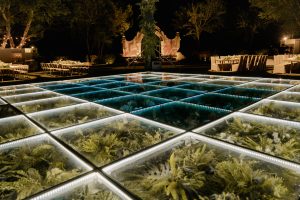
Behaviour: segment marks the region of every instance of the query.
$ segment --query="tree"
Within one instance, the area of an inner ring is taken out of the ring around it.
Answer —
[[[183,8],[176,13],[176,19],[175,23],[178,28],[186,32],[186,36],[187,35],[191,36],[199,42],[201,36],[203,32],[208,32],[210,33],[214,31],[222,25],[221,16],[225,13],[225,9],[223,4],[221,0],[206,0],[203,2],[198,2],[192,3]]]
[[[146,69],[147,68],[151,68],[151,64],[156,55],[156,50],[158,43],[158,38],[155,34],[156,24],[156,22],[154,18],[154,14],[156,10],[156,8],[155,4],[160,1],[156,0],[142,0],[140,4],[138,4],[140,8],[141,13],[140,16],[140,24],[141,32],[142,32],[144,36],[142,41],[142,45],[143,53],[142,53],[144,60]]]
[[[124,34],[130,26],[130,18],[132,14],[132,9],[130,5],[123,9],[110,0],[76,0],[72,5],[72,13],[76,13],[76,15],[72,15],[71,22],[73,29],[77,30],[80,34],[84,36],[86,45],[88,58],[94,53],[98,54],[101,60],[103,56],[103,50],[105,46],[111,44],[114,37]]]
[[[299,13],[300,7],[300,1],[298,0],[252,0],[250,1],[252,5],[252,6],[256,7],[260,9],[259,16],[261,19],[268,20],[272,20],[281,23],[283,26],[284,31],[299,34],[300,32],[300,17]]]
[[[263,19],[257,16],[259,12],[258,9],[253,7],[251,7],[246,11],[240,11],[238,16],[237,23],[238,28],[239,28],[244,31],[243,32],[245,42],[250,50],[252,48],[255,35],[256,34],[258,33],[259,29],[262,29],[266,27],[270,22],[271,21],[267,19]]]
[[[35,38],[41,37],[46,29],[53,21],[56,17],[61,16],[66,14],[66,11],[61,0],[28,0],[24,1],[12,0],[1,0],[0,5],[0,18],[2,18],[1,28],[1,32],[3,36],[1,47],[22,48],[26,43]]]

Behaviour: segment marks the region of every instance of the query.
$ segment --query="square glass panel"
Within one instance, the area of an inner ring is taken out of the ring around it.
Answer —
[[[241,96],[256,98],[265,98],[274,94],[278,92],[277,91],[271,90],[266,90],[246,88],[236,87],[231,87],[233,88],[229,88],[222,90],[216,92],[219,93],[232,95]]]
[[[148,92],[143,93],[144,95],[153,96],[155,97],[169,99],[175,101],[187,98],[201,94],[202,94],[201,92],[197,91],[183,89],[175,88],[164,88],[166,89],[162,89]]]
[[[89,171],[91,168],[77,159],[76,157],[48,136],[45,134],[5,144],[0,146],[0,156],[2,172],[1,173],[1,181],[0,194],[2,199],[22,199],[48,188],[52,187],[63,182]]]
[[[235,81],[245,81],[243,82],[248,81],[246,82],[250,81],[254,81],[258,79],[258,78],[243,77],[239,77],[232,76],[228,77],[222,78],[222,80]]]
[[[107,89],[111,89],[116,88],[129,86],[134,85],[136,84],[128,82],[122,82],[118,81],[116,82],[104,84],[94,85],[94,87],[104,88]]]
[[[279,84],[272,84],[264,83],[260,83],[256,82],[258,83],[248,83],[240,86],[238,87],[246,88],[261,89],[268,90],[272,90],[279,91],[284,90],[292,86],[293,85]]]
[[[42,86],[42,88],[49,90],[53,90],[64,89],[78,87],[82,86],[78,84],[64,83],[62,84],[56,84],[52,85]]]
[[[260,80],[259,80],[256,82],[269,83],[283,84],[287,84],[296,85],[300,84],[300,80],[296,80],[280,79],[262,79]]]
[[[100,90],[102,91],[94,92],[82,93],[75,95],[71,95],[74,97],[87,100],[90,101],[96,101],[106,99],[117,97],[128,95],[131,94],[126,92],[121,92],[113,90]]]
[[[137,85],[124,87],[118,88],[118,90],[126,92],[135,93],[137,94],[150,91],[155,90],[163,88],[162,87],[150,85],[142,84],[144,85]]]
[[[240,151],[232,146],[199,136],[189,137],[187,136],[174,139],[166,144],[153,148],[147,152],[138,154],[107,167],[102,170],[132,193],[136,195],[141,199],[148,200],[157,199],[161,200],[178,199],[211,199],[265,199],[265,197],[272,199],[297,199],[300,193],[298,189],[299,180],[300,176],[299,171],[293,170],[286,166],[282,166],[280,160],[275,160],[270,164],[271,158],[261,155],[260,156],[266,159],[251,157],[249,151],[245,152]]]
[[[170,81],[165,80],[167,81],[160,81],[148,83],[152,85],[163,86],[171,87],[174,86],[178,86],[182,85],[187,84],[186,82],[182,82],[173,80],[168,80]]]
[[[269,101],[265,100],[246,109],[245,108],[245,112],[253,114],[276,118],[281,119],[300,122],[300,105],[294,104],[294,103],[278,101]]]
[[[219,79],[223,78],[223,76],[209,75],[196,75],[195,78],[199,78],[212,79]]]
[[[207,81],[207,79],[201,78],[196,78],[190,77],[192,78],[179,78],[175,80],[178,81],[188,83],[199,83],[205,81]]]
[[[86,124],[54,132],[55,135],[69,145],[96,165],[98,166],[102,166],[129,155],[135,152],[160,142],[182,131],[180,130],[143,119],[127,114],[123,115],[120,115],[116,117],[93,122]]]
[[[78,200],[82,199],[105,200],[123,200],[121,199],[129,200],[130,198],[105,178],[97,173],[93,173],[77,179],[69,183],[65,184],[60,187],[51,190],[36,197],[31,199],[32,200]]]
[[[139,78],[141,79],[131,78],[129,79],[128,77],[126,81],[127,82],[139,84],[146,84],[154,82],[156,82],[160,79],[150,78]]]
[[[170,102],[169,100],[152,97],[140,95],[129,95],[131,96],[118,97],[116,98],[99,101],[96,101],[96,103],[110,107],[127,112],[131,112],[142,109]]]
[[[217,94],[209,93],[211,94],[206,94],[186,99],[185,102],[202,105],[219,108],[232,111],[237,110],[255,102],[259,100],[259,99],[250,98],[246,97],[242,97],[229,95]]]
[[[295,162],[300,163],[300,154],[298,153],[300,150],[300,126],[295,123],[276,120],[269,118],[256,116],[247,114],[238,113],[227,117],[226,119],[223,119],[213,123],[206,128],[200,128],[193,131],[201,134],[205,134],[215,138],[223,140],[227,142],[239,145],[254,150],[263,152],[267,154],[279,157]]]
[[[291,102],[300,103],[300,93],[286,92],[282,92],[284,93],[281,93],[271,98],[273,100],[287,101]]]
[[[23,116],[22,115],[18,115],[18,116],[11,117],[2,119],[0,119],[0,131],[1,129],[0,136],[0,143],[3,143],[15,140],[38,134],[43,132],[43,131]]]
[[[212,121],[225,115],[230,112],[224,110],[195,105],[193,104],[175,102],[173,103],[169,103],[141,110],[134,112],[134,114],[157,121],[163,123],[180,128],[187,130],[190,129],[195,128]]]
[[[65,82],[63,81],[49,81],[51,82],[46,82],[32,84],[35,86],[40,87],[46,86],[55,85],[65,84]]]
[[[52,109],[68,106],[83,103],[85,103],[85,101],[78,99],[66,96],[59,96],[61,97],[56,97],[42,100],[28,101],[29,102],[14,104],[15,108],[16,107],[20,110],[25,113],[30,113],[42,111]]]
[[[87,85],[93,85],[104,84],[111,83],[114,81],[106,80],[97,79],[95,80],[91,80],[80,82],[80,84]]]
[[[96,104],[90,103],[85,103],[83,104],[75,105],[62,108],[54,109],[47,111],[43,111],[35,113],[29,114],[30,117],[36,121],[41,124],[48,130],[52,130],[59,129],[79,124],[85,123],[91,121],[108,117],[118,114],[120,113],[113,110]]]
[[[83,86],[81,87],[66,89],[53,90],[55,91],[55,92],[67,95],[72,95],[82,93],[91,92],[100,91],[101,89],[94,87]]]
[[[25,89],[34,88],[32,87],[34,86],[25,84],[23,85],[18,85],[6,86],[0,87],[0,91],[2,92],[14,90],[21,89]]]
[[[32,88],[18,89],[15,90],[11,89],[13,90],[8,90],[0,91],[0,96],[2,97],[16,95],[25,94],[38,92],[45,91],[45,90],[40,88],[34,87],[30,87]]]
[[[4,105],[0,105],[0,118],[3,118],[13,116],[18,115],[21,113],[15,109],[11,106],[7,104]]]
[[[210,84],[206,84],[203,83],[199,84],[189,84],[177,87],[180,88],[194,90],[200,91],[203,92],[211,92],[219,90],[226,88],[228,87],[223,85]]]
[[[245,81],[237,81],[221,80],[214,80],[210,81],[204,83],[211,84],[221,85],[228,86],[232,86],[239,85],[245,83]]]
[[[61,96],[62,95],[54,92],[46,91],[45,92],[41,92],[26,94],[12,96],[6,97],[4,97],[5,100],[12,104],[17,103],[29,101],[44,99],[55,97]]]

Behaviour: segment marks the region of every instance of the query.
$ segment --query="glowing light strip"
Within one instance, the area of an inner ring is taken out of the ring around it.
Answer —
[[[190,133],[186,133],[180,136],[166,141],[158,145],[148,149],[142,151],[134,155],[121,160],[108,166],[103,168],[102,171],[109,175],[114,171],[121,168],[121,167],[134,163],[134,162],[147,157],[154,154],[154,153],[159,151],[164,150],[171,145],[187,138],[191,135]]]
[[[241,118],[245,121],[252,121],[264,124],[264,123],[273,124],[284,126],[284,125],[293,127],[299,129],[300,129],[300,123],[298,122],[290,121],[274,118],[269,117],[265,116],[259,116],[248,113],[235,112],[231,114],[221,118],[208,124],[192,130],[192,132],[199,133],[211,128],[214,128],[215,126],[224,122],[227,120],[234,118]]]
[[[251,83],[246,83],[239,85],[239,87],[251,85],[255,85],[266,86],[270,86],[270,87],[274,86],[285,87],[285,89],[295,86],[290,84],[285,84],[269,83],[253,82],[249,82]],[[283,88],[282,90],[284,90]]]
[[[39,127],[34,124],[34,123],[29,120],[23,115],[16,115],[18,116],[13,116],[0,119],[0,123],[2,124],[6,122],[17,121],[17,122],[20,121],[24,121],[30,125],[31,126],[36,128],[39,132],[39,133],[43,133],[44,131]]]
[[[42,133],[44,134],[35,135],[31,137],[27,138],[20,139],[15,141],[9,142],[2,144],[0,144],[0,151],[5,151],[6,149],[15,148],[26,143],[31,144],[35,144],[40,142],[49,138],[49,137],[46,133]]]
[[[12,105],[16,106],[14,107],[25,105],[35,104],[51,102],[51,101],[53,102],[66,99],[70,99],[78,102],[77,103],[77,104],[84,103],[86,103],[86,101],[80,99],[65,95],[61,95],[61,96],[52,97],[44,99],[39,99],[30,101],[14,103]]]
[[[4,97],[8,97],[24,94],[29,94],[40,92],[46,91],[48,91],[42,88],[36,87],[29,87],[31,88],[19,89],[4,91],[0,91],[0,96],[4,98]],[[25,93],[17,94],[10,94],[6,95],[6,93],[8,93],[12,92],[12,91],[16,92],[15,91],[19,92],[20,91]],[[29,92],[27,93],[27,91],[31,91],[33,92]],[[33,91],[36,90],[38,91]]]
[[[63,111],[67,111],[78,108],[82,108],[83,110],[90,105],[100,108],[110,111],[111,111],[117,114],[123,113],[122,111],[107,107],[91,102],[86,102],[88,103],[84,103],[75,105],[71,105],[60,108],[56,108],[48,110],[41,111],[29,114],[27,115],[31,117],[36,117],[41,115],[50,116],[52,114],[54,114],[59,113]]]
[[[293,170],[298,172],[299,174],[300,172],[300,165],[296,164],[295,163],[283,160],[282,159],[271,156],[261,153],[250,150],[237,146],[217,140],[206,137],[205,136],[193,133],[191,133],[193,138],[198,139],[202,141],[227,150],[230,150],[237,153],[244,154],[250,157],[255,158],[259,160],[268,162],[279,166]]]
[[[47,94],[58,94],[60,97],[62,94],[47,90],[44,91],[37,92],[31,93],[21,94],[8,96],[2,97],[5,99],[20,98],[20,97],[33,96],[31,97]]]
[[[148,156],[153,155],[164,149],[173,145],[182,140],[191,139],[188,137],[192,137],[191,140],[199,140],[199,142],[204,142],[212,145],[216,147],[220,147],[223,149],[229,150],[236,153],[243,154],[256,159],[274,164],[278,166],[296,171],[300,174],[300,165],[274,157],[261,153],[250,150],[227,143],[217,140],[201,135],[193,133],[186,133],[178,137],[172,139],[154,147],[144,151],[115,163],[103,168],[103,171],[109,175],[113,172],[127,165],[134,163],[143,158],[147,158]]]

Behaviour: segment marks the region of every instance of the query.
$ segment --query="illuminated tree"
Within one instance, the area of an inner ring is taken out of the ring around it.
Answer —
[[[189,4],[185,7],[180,10],[176,13],[176,21],[175,21],[177,28],[181,29],[187,33],[185,34],[191,36],[199,42],[201,36],[203,32],[207,32],[211,33],[221,26],[222,26],[222,22],[221,17],[225,12],[224,6],[223,5],[222,0],[204,0],[206,1],[197,2]]]
[[[142,42],[143,57],[144,59],[146,69],[147,68],[151,68],[151,64],[156,55],[156,50],[158,43],[158,38],[155,34],[156,24],[156,22],[154,18],[154,14],[156,10],[155,4],[160,1],[156,0],[142,0],[140,4],[139,3],[141,13],[140,16],[140,25],[141,31],[144,35]]]
[[[35,38],[38,38],[42,36],[45,30],[46,30],[56,17],[67,14],[61,1],[62,0],[28,0],[24,1],[14,0],[0,0],[0,6],[1,32],[3,35],[1,46],[3,48],[7,47],[16,48],[22,48],[26,43]]]
[[[267,20],[272,20],[281,23],[283,26],[284,31],[286,31],[292,33],[300,33],[300,17],[299,13],[300,7],[300,1],[298,0],[252,0],[250,1],[252,5],[252,6],[256,7],[260,9],[259,18]]]

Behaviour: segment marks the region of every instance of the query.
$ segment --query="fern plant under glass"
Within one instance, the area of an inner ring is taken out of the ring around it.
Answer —
[[[247,157],[230,152],[223,149],[219,149],[200,143],[192,143],[176,147],[164,153],[157,157],[132,164],[131,167],[126,167],[118,172],[113,172],[112,176],[126,188],[142,199],[177,200],[188,200],[192,199],[201,200],[224,199],[247,199],[251,200],[264,199],[298,199],[299,191],[299,174],[277,166]]]
[[[37,144],[26,144],[13,148],[2,150],[0,152],[0,170],[1,174],[0,189],[0,199],[23,199],[31,195],[81,174],[84,170],[79,166],[75,166],[71,163],[69,158],[54,146],[51,142],[45,141]]]
[[[68,144],[69,144],[95,164],[98,166],[104,165],[123,157],[127,156],[132,153],[158,143],[176,134],[176,133],[167,129],[158,127],[132,118],[124,118],[110,121],[103,124],[99,123],[98,125],[87,125],[82,127],[78,127],[66,132],[62,131],[57,133],[58,137]]]

